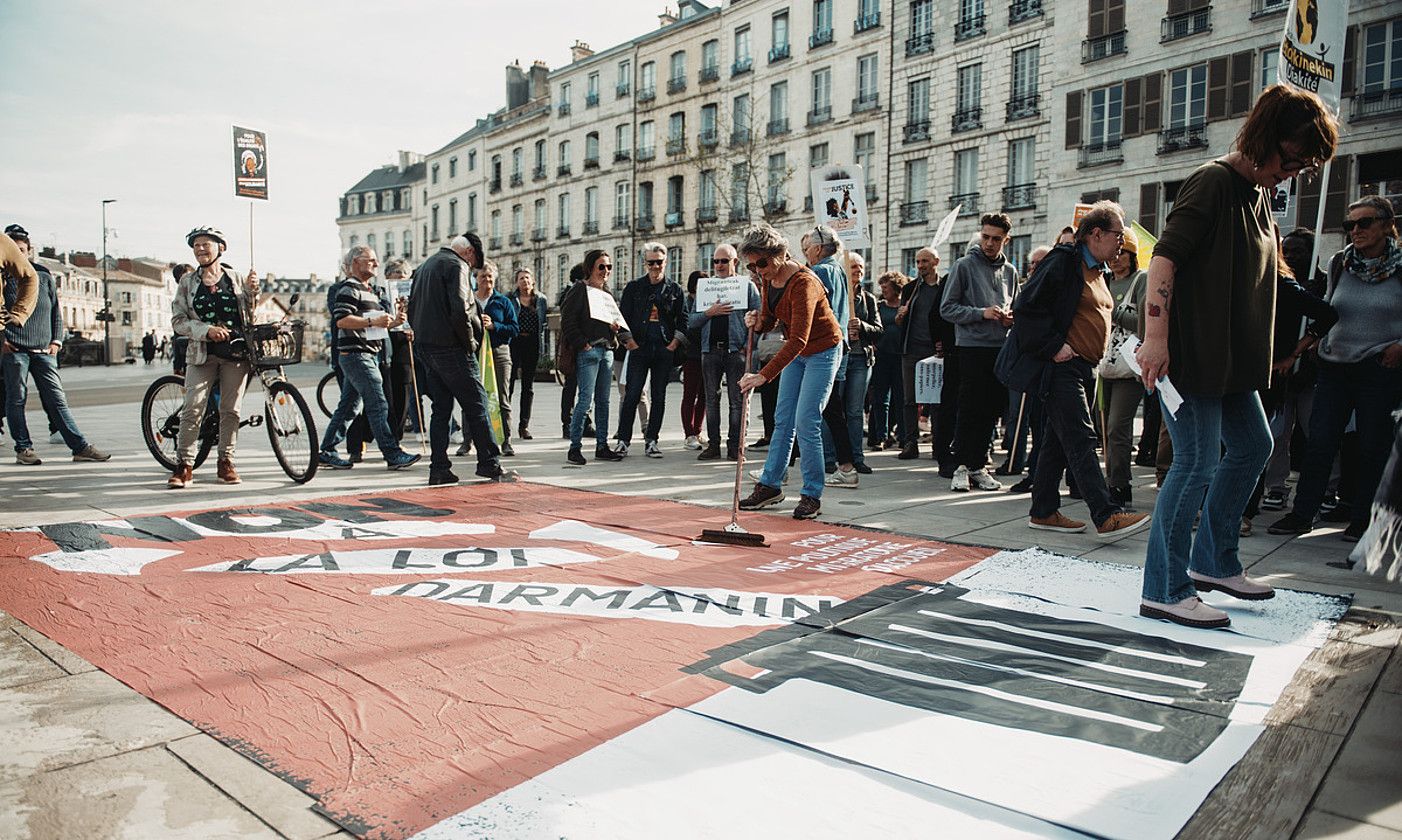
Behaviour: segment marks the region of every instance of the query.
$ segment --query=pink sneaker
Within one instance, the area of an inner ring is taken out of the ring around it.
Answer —
[[[1174,604],[1163,604],[1146,600],[1141,601],[1140,614],[1145,617],[1165,620],[1185,626],[1203,628],[1222,628],[1230,626],[1230,618],[1227,613],[1205,604],[1195,595]]]
[[[1271,586],[1252,580],[1241,574],[1226,578],[1214,578],[1188,570],[1188,574],[1198,592],[1220,591],[1242,600],[1265,600],[1273,598],[1275,593]]]

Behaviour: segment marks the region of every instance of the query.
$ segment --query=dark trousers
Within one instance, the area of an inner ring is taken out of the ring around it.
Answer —
[[[626,389],[617,430],[615,437],[624,444],[631,443],[634,423],[646,380],[650,380],[650,406],[647,426],[644,432],[644,440],[656,441],[659,436],[665,410],[666,389],[673,365],[673,354],[664,343],[649,342],[630,352],[627,359]]]
[[[904,409],[904,385],[901,372],[901,355],[895,352],[887,353],[878,352],[872,369],[870,390],[870,413],[868,437],[870,443],[882,442],[894,432],[897,439],[904,441],[906,436]]]
[[[700,435],[706,415],[708,405],[702,357],[687,359],[682,370],[683,392],[681,408],[681,419],[684,435],[688,437]]]
[[[435,471],[449,470],[452,465],[447,454],[449,442],[449,423],[455,402],[461,409],[465,436],[471,440],[477,455],[477,475],[490,478],[501,474],[500,450],[492,435],[487,412],[487,395],[480,376],[476,357],[460,347],[418,344],[415,353],[424,366],[432,410],[429,428],[431,455],[430,468]]]
[[[822,413],[827,432],[823,439],[831,439],[836,464],[853,464],[853,449],[846,414],[846,384],[845,376],[835,379]],[[845,353],[838,363],[840,371],[845,368],[846,359]]]
[[[518,429],[525,429],[529,428],[533,405],[535,373],[538,367],[540,353],[538,336],[532,335],[515,338],[510,345],[513,364],[510,377],[508,400],[515,397],[518,378],[521,384],[521,394],[518,413]]]
[[[1143,405],[1143,430],[1137,447],[1136,462],[1142,465],[1150,465],[1157,461],[1157,450],[1160,433],[1162,426],[1161,405],[1157,394],[1151,394],[1146,392]]]
[[[1033,482],[1031,517],[1042,518],[1054,514],[1060,507],[1060,486],[1063,474],[1069,470],[1089,509],[1094,522],[1099,525],[1121,509],[1111,501],[1095,450],[1096,434],[1091,420],[1087,396],[1094,388],[1094,367],[1078,357],[1063,363],[1052,364],[1044,397],[1043,428]]]
[[[742,442],[739,438],[741,418],[742,395],[739,388],[739,381],[745,371],[744,353],[738,350],[726,352],[709,352],[702,355],[702,366],[704,377],[705,418],[710,446],[720,446],[720,394],[722,377],[725,381],[729,413],[728,435],[726,439],[728,449],[737,450]]]
[[[775,423],[775,412],[777,407],[779,384],[780,377],[776,377],[773,381],[766,383],[757,389],[760,396],[763,431],[763,439],[768,440],[772,439]]]
[[[957,463],[975,471],[987,467],[989,450],[996,422],[1006,408],[1007,390],[996,377],[994,370],[999,348],[979,347],[956,347],[960,370],[957,417],[954,447]]]

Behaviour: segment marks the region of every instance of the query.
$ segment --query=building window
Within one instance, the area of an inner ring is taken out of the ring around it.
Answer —
[[[779,58],[788,56],[790,47],[789,30],[789,19],[787,11],[773,14],[771,22],[771,38],[772,48],[770,57],[771,61]]]
[[[719,77],[719,40],[713,39],[703,43],[701,52],[702,58],[700,75],[701,81],[716,81]]]
[[[469,150],[468,155],[468,172],[475,171],[476,167],[477,153],[475,150]]]
[[[448,225],[448,230],[455,233],[458,229],[457,218],[457,198],[449,200]]]
[[[1007,108],[1007,119],[1010,120],[1037,115],[1040,111],[1039,96],[1039,45],[1032,46],[1012,52],[1012,79],[1009,102]]]
[[[1088,143],[1093,149],[1117,148],[1121,141],[1123,106],[1123,87],[1119,84],[1116,84],[1090,91],[1090,113]]]
[[[457,157],[451,157],[449,161],[449,178],[453,179],[457,177],[458,163]]]
[[[824,142],[810,146],[810,168],[817,168],[827,166],[829,162],[829,147],[828,143]]]
[[[751,44],[751,29],[746,25],[736,29],[734,36],[734,62],[732,66],[732,75],[747,72],[752,67]]]
[[[655,122],[650,120],[642,122],[639,126],[638,143],[638,159],[644,161],[652,160],[655,156]]]
[[[557,215],[560,235],[565,236],[569,235],[571,223],[570,216],[570,194],[567,192],[559,195],[558,200],[558,211]]]
[[[591,235],[597,234],[599,229],[598,216],[598,188],[592,186],[585,189],[585,233]]]
[[[769,134],[781,134],[788,131],[788,110],[787,81],[782,81],[773,84],[770,89],[770,111]]]
[[[986,30],[985,24],[986,20],[983,0],[959,0],[959,19],[955,25],[954,40],[957,42],[983,34]]]
[[[900,224],[905,225],[923,225],[929,222],[929,212],[928,161],[924,158],[906,160],[904,168],[905,182],[904,202],[901,207]]]
[[[678,246],[672,246],[667,249],[667,264],[666,273],[667,279],[675,283],[681,283],[682,262],[683,258],[682,249]]]
[[[667,151],[668,155],[678,155],[686,151],[686,143],[685,112],[675,112],[670,115],[668,124],[669,130],[668,134]]]
[[[740,221],[748,218],[749,210],[748,166],[742,163],[732,165],[731,192],[731,221]]]
[[[1082,63],[1087,63],[1126,53],[1125,0],[1089,0],[1087,23],[1087,38],[1082,45]]]
[[[823,68],[812,73],[812,97],[809,124],[816,124],[829,121],[832,117],[831,97],[832,89],[832,80],[830,68]]]
[[[632,78],[631,61],[626,59],[619,62],[617,66],[617,76],[616,85],[620,96],[626,95],[631,84]]]
[[[489,237],[498,244],[494,247],[500,247],[501,229],[501,210],[493,210],[490,215]]]
[[[651,229],[653,225],[654,205],[654,189],[652,181],[638,183],[637,198],[637,206],[639,226],[647,225],[645,229]]]
[[[833,0],[813,0],[813,29],[810,39],[810,48],[815,48],[833,42],[834,38],[832,22]]]
[[[711,275],[713,269],[711,262],[716,249],[715,243],[703,243],[698,246],[697,259],[697,269]]]
[[[1362,43],[1363,51],[1358,87],[1364,96],[1376,97],[1390,92],[1393,97],[1402,96],[1402,19],[1366,26],[1363,31]]]
[[[669,94],[679,92],[686,89],[686,51],[678,51],[671,54],[669,61],[670,71],[668,85]]]
[[[558,258],[557,268],[558,276],[558,281],[562,289],[568,281],[570,273],[570,254],[560,254]]]
[[[593,72],[587,76],[586,97],[585,103],[587,108],[599,105],[599,72]]]
[[[1201,64],[1171,71],[1169,79],[1169,108],[1167,128],[1179,128],[1202,125],[1205,121],[1207,77],[1207,64]]]
[[[1279,47],[1273,47],[1262,51],[1261,56],[1261,68],[1258,89],[1263,90],[1267,87],[1277,83]]]
[[[954,193],[951,197],[950,204],[951,208],[956,204],[963,204],[962,216],[979,213],[978,206],[979,193],[978,186],[978,149],[969,149],[956,152],[954,162],[955,175],[954,182]]]
[[[715,170],[708,169],[700,172],[700,183],[698,213],[698,221],[716,221],[717,193],[716,175]]]
[[[785,208],[786,191],[785,187],[789,175],[787,167],[786,154],[781,152],[769,155],[768,160],[766,202],[768,212],[782,212]]]
[[[546,238],[547,232],[547,217],[546,203],[545,199],[538,199],[534,202],[533,209],[533,224],[532,239],[535,241],[542,241]]]
[[[560,85],[559,92],[558,112],[561,116],[571,114],[571,83],[565,82]]]
[[[1007,182],[1003,202],[1003,209],[1023,209],[1036,206],[1035,186],[1035,138],[1029,137],[1010,141],[1008,145],[1008,159]]]
[[[952,120],[952,131],[958,132],[980,128],[982,124],[981,115],[981,64],[973,64],[958,68],[957,75],[957,89],[956,110]]]
[[[644,101],[655,98],[656,86],[656,67],[655,62],[645,62],[640,68],[641,75],[639,89],[639,98]]]
[[[431,167],[431,176],[430,180],[431,184],[435,184],[439,183],[439,165],[435,163]]]
[[[470,229],[476,229],[477,225],[477,195],[475,192],[468,195],[467,227]]]
[[[373,251],[376,247],[376,236],[373,232],[366,235],[366,245]],[[130,303],[130,293],[124,293],[125,303]]]
[[[513,245],[519,245],[522,243],[524,231],[524,211],[522,205],[517,204],[512,206],[511,229],[511,241]]]
[[[625,229],[630,226],[631,200],[631,186],[629,181],[618,181],[615,185],[615,210],[614,229]]]
[[[522,147],[517,147],[512,150],[511,157],[511,179],[513,184],[518,186],[522,183],[523,177],[524,155]]]
[[[933,48],[933,0],[914,0],[910,6],[911,34],[906,43],[906,52],[908,56],[931,52]]]
[[[908,84],[908,99],[909,117],[905,130],[905,140],[911,141],[928,139],[930,127],[930,79],[926,77],[912,81]]]
[[[751,129],[751,111],[749,94],[742,94],[735,97],[733,101],[732,116],[733,134],[731,142],[737,144],[748,143]]]
[[[595,168],[599,166],[600,148],[599,136],[597,132],[589,132],[585,138],[585,157],[584,164],[585,168]]]
[[[859,57],[857,78],[858,82],[857,97],[853,107],[854,111],[863,110],[876,105],[879,100],[879,67],[877,53]]]
[[[1004,254],[1009,263],[1013,265],[1019,274],[1025,273],[1028,263],[1028,258],[1032,249],[1032,235],[1018,235],[1009,238],[1004,250]]]
[[[682,175],[670,176],[667,182],[667,214],[666,223],[668,227],[679,227],[683,222],[682,216],[684,211],[683,203],[684,189],[684,180]]]

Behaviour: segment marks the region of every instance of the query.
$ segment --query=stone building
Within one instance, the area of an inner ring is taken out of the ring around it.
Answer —
[[[414,189],[425,176],[422,155],[400,150],[397,163],[385,165],[370,172],[341,197],[338,219],[342,255],[354,245],[365,244],[375,249],[383,263],[399,255],[410,259],[415,252],[414,246],[413,207]]]

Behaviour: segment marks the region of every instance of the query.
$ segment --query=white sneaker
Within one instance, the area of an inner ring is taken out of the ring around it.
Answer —
[[[986,469],[980,469],[967,475],[969,484],[974,489],[985,491],[992,491],[1001,490],[1003,486],[1000,482],[992,477]]]
[[[760,482],[763,471],[762,469],[758,469],[748,471],[748,475],[756,482]],[[781,485],[787,486],[789,482],[789,473],[786,469],[781,480]]]
[[[951,481],[951,490],[955,492],[968,492],[970,489],[970,474],[966,466],[961,465],[956,470]]]
[[[621,441],[615,441],[614,451],[617,455],[626,456],[629,451],[629,444]]]
[[[49,437],[49,443],[53,445],[61,445],[66,443],[61,432],[54,431]]]
[[[645,441],[644,453],[647,457],[657,459],[664,457],[656,441]]]
[[[689,450],[698,451],[703,448],[698,436],[693,435],[687,437],[685,440],[684,447]]]
[[[832,487],[854,489],[858,488],[859,484],[859,475],[855,469],[851,471],[845,471],[839,468],[825,478],[825,486]]]

